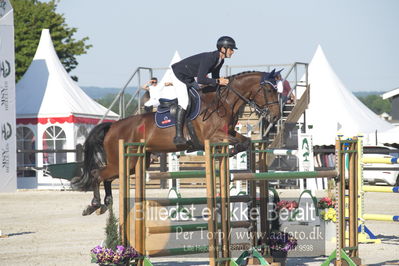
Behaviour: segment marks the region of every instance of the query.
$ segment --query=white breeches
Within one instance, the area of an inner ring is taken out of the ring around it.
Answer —
[[[187,87],[184,83],[179,80],[173,75],[173,80],[172,78],[173,84],[173,91],[172,90],[168,90],[168,95],[170,92],[170,94],[174,93],[174,96],[176,97],[170,97],[169,99],[177,98],[178,102],[178,106],[179,104],[185,111],[187,108],[189,103],[189,99]],[[166,86],[164,91],[166,91],[168,87],[167,88]]]
[[[174,76],[170,78],[165,80],[165,81],[172,82],[174,86],[164,86],[159,92],[159,98],[172,99],[176,99],[176,97],[178,101],[178,105],[179,105],[185,110],[187,109],[189,101],[187,87],[184,83],[179,80],[173,75]],[[161,82],[165,82],[163,78]],[[156,106],[158,106],[160,102],[158,102]]]
[[[186,86],[178,86],[176,89],[176,93],[178,101],[178,105],[180,105],[182,109],[186,110],[188,106],[189,102],[188,90],[187,90]]]
[[[158,99],[154,98],[150,98],[147,102],[144,103],[144,106],[148,107],[152,106],[155,107],[155,108],[159,106],[159,102]]]

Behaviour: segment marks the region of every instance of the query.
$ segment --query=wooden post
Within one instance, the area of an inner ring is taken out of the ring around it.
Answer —
[[[268,205],[268,181],[266,180],[261,180],[260,183],[260,217],[261,235],[268,237],[270,233],[269,227],[268,210],[267,211]],[[262,152],[260,153],[259,154],[259,168],[260,172],[266,172],[268,171],[267,160],[267,153],[263,152]],[[260,150],[266,150],[266,144],[265,142],[261,142],[259,147],[257,148]]]
[[[145,159],[144,156],[137,156],[137,159],[135,169],[135,230],[135,249],[141,254],[145,255],[145,177],[144,173],[145,169],[144,163]],[[136,153],[145,153],[145,146],[138,145]],[[140,142],[144,142],[144,140],[140,140]]]
[[[130,203],[129,196],[126,189],[128,176],[126,173],[125,160],[125,153],[124,140],[120,138],[119,143],[119,225],[122,243],[125,247],[129,244],[127,235],[131,232],[127,229],[128,221],[127,217],[130,210]]]
[[[160,155],[160,172],[166,172],[168,171],[167,166],[167,153],[163,152]],[[162,189],[166,189],[168,186],[168,180],[160,180],[160,188]]]
[[[205,150],[206,158],[205,156],[206,177],[207,199],[207,206],[209,213],[208,221],[209,245],[209,252],[210,266],[216,266],[217,251],[216,230],[215,207],[216,207],[215,183],[214,168],[212,155],[212,151],[209,140],[205,140]]]
[[[251,198],[251,203],[249,207],[249,210],[248,217],[255,218],[250,220],[251,224],[251,229],[250,236],[252,241],[252,245],[253,247],[257,246],[257,222],[255,217],[251,217],[251,213],[250,211],[255,209],[257,206],[256,187],[257,181],[255,180],[248,180],[247,179],[248,193]],[[250,148],[248,152],[247,158],[249,159],[249,168],[252,172],[256,173],[256,155],[254,152],[255,148],[255,144],[251,142]]]
[[[130,174],[130,164],[131,160],[127,155],[129,152],[129,147],[126,146],[126,143],[124,143],[125,149],[124,147],[125,154],[124,152],[125,159],[124,157],[125,175],[125,188],[126,200],[125,205],[126,203],[126,217],[127,225],[126,223],[127,236],[127,240],[130,246],[134,247],[135,243],[133,240],[135,239],[133,238],[132,237],[132,223],[131,202],[131,198],[130,187],[131,183]]]
[[[349,225],[349,247],[357,247],[357,235],[358,237],[357,228],[358,223],[357,218],[357,196],[358,198],[357,189],[357,162],[358,164],[357,157],[357,142],[352,142],[349,149],[356,152],[349,153],[350,158],[349,163],[349,184],[348,189],[349,199],[348,201],[349,205],[348,210],[349,208],[349,217],[348,221]],[[357,248],[349,251],[350,257],[356,257],[358,252],[357,253]]]
[[[336,183],[336,196],[338,203],[336,231],[336,260],[335,265],[342,265],[341,255],[341,251],[345,242],[345,235],[344,231],[345,227],[345,216],[344,212],[345,196],[345,154],[343,153],[341,140],[339,137],[336,141],[336,169],[339,169],[339,175],[338,179]]]
[[[230,240],[229,242],[230,234],[230,206],[229,195],[230,181],[228,161],[228,156],[224,155],[220,157],[220,183],[221,205],[221,214],[222,236],[222,254],[223,258],[230,258]],[[221,151],[222,154],[228,154],[228,146],[223,144]],[[228,143],[228,139],[224,139],[223,142]]]

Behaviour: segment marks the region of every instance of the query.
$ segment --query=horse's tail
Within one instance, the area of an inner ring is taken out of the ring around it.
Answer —
[[[92,170],[102,168],[106,163],[106,159],[103,144],[104,138],[110,127],[112,123],[110,122],[106,122],[100,124],[93,128],[85,141],[84,146],[84,154],[83,171],[82,175],[71,180],[72,189],[80,191],[87,191],[92,190],[93,180],[93,176],[91,173]]]

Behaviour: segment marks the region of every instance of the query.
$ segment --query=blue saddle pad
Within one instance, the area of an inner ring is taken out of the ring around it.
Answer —
[[[156,125],[160,128],[165,128],[169,127],[174,126],[176,122],[175,117],[170,116],[170,112],[169,108],[164,108],[160,109],[160,107],[155,113],[155,119]],[[199,115],[201,104],[199,92],[192,88],[190,88],[189,91],[189,96],[191,100],[191,106],[190,111],[188,115],[188,119],[193,120]]]

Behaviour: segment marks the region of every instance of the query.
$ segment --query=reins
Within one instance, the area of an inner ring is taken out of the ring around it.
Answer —
[[[252,108],[256,111],[255,112],[263,117],[264,117],[268,114],[269,110],[268,106],[275,104],[279,104],[279,101],[270,102],[266,102],[266,107],[262,108],[253,100],[249,99],[245,97],[239,92],[230,85],[231,83],[230,81],[228,85],[227,84],[227,89],[231,90],[234,93],[242,100]],[[263,89],[265,98],[266,98],[265,84],[267,83],[273,86],[275,86],[269,81],[264,81],[264,82],[260,84],[260,88],[259,89],[255,95],[256,96],[261,89]]]
[[[274,87],[273,83],[267,80],[262,81],[258,90],[257,90],[253,99],[248,98],[243,95],[233,87],[231,85],[233,82],[234,78],[233,76],[227,86],[221,86],[217,88],[216,93],[217,97],[213,98],[213,103],[214,109],[208,113],[210,106],[201,112],[203,115],[203,121],[207,120],[214,112],[219,111],[219,108],[223,106],[223,104],[220,104],[223,98],[222,93],[222,88],[226,88],[227,93],[230,91],[234,93],[237,97],[250,106],[250,108],[263,117],[265,117],[270,113],[269,106],[275,104],[279,104],[278,99],[277,101],[267,102],[266,92],[267,88],[266,89],[267,84],[268,84]],[[254,99],[262,89],[264,94],[266,106],[262,107],[257,104]]]
[[[203,121],[205,121],[215,112],[219,112],[219,108],[224,106],[222,105],[224,104],[220,104],[222,99],[220,86],[218,86],[215,92],[217,97],[214,97],[211,105],[205,108],[201,113],[202,115],[203,113]],[[208,113],[209,110],[211,106],[215,108],[214,109]]]

